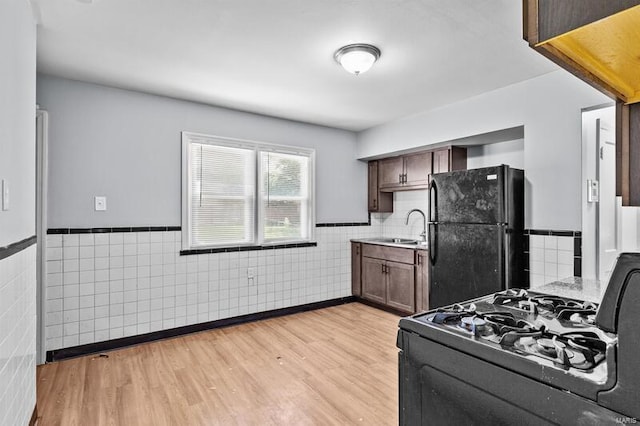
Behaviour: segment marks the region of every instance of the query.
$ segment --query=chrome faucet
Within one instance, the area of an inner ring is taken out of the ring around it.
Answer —
[[[422,238],[422,242],[426,242],[426,216],[422,210],[418,209],[413,209],[408,212],[408,213],[406,217],[405,225],[409,225],[409,218],[412,213],[416,212],[421,214],[423,218],[423,230],[420,236]]]

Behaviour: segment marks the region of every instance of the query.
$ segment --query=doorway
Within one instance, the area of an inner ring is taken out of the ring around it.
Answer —
[[[597,279],[604,283],[607,282],[617,256],[622,247],[621,240],[622,226],[621,213],[621,198],[615,195],[615,106],[605,105],[582,111],[582,178],[583,198],[582,233],[582,277],[589,279]]]
[[[37,280],[36,295],[37,324],[36,329],[36,364],[43,364],[46,359],[46,337],[45,333],[46,299],[46,246],[47,224],[48,152],[48,112],[38,109],[36,113],[36,215],[37,263],[36,276]]]

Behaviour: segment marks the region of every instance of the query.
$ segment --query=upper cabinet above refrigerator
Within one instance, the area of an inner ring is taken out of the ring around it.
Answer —
[[[463,147],[450,146],[434,150],[423,151],[370,161],[370,169],[369,180],[370,194],[374,193],[373,188],[375,179],[375,186],[381,193],[411,190],[428,189],[431,174],[466,169],[467,150]],[[389,211],[377,209],[371,201],[368,210],[372,212],[381,211]],[[373,168],[377,171],[374,175]]]
[[[429,182],[429,176],[432,172],[432,152],[428,151],[396,157],[384,159],[379,161],[380,173],[380,187],[382,191],[394,191],[416,189],[427,189]]]

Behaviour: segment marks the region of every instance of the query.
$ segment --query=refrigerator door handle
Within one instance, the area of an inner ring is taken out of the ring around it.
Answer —
[[[429,195],[429,222],[437,222],[437,186],[435,180],[432,180],[430,184]]]
[[[436,259],[436,237],[437,229],[435,223],[428,223],[429,231],[428,248],[430,264],[434,266]]]

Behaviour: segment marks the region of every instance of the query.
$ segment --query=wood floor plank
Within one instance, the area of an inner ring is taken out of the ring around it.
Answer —
[[[38,366],[37,400],[40,426],[55,425],[300,425],[395,425],[398,421],[396,332],[399,317],[359,303],[344,305],[193,334],[109,352],[107,357],[89,356]]]

